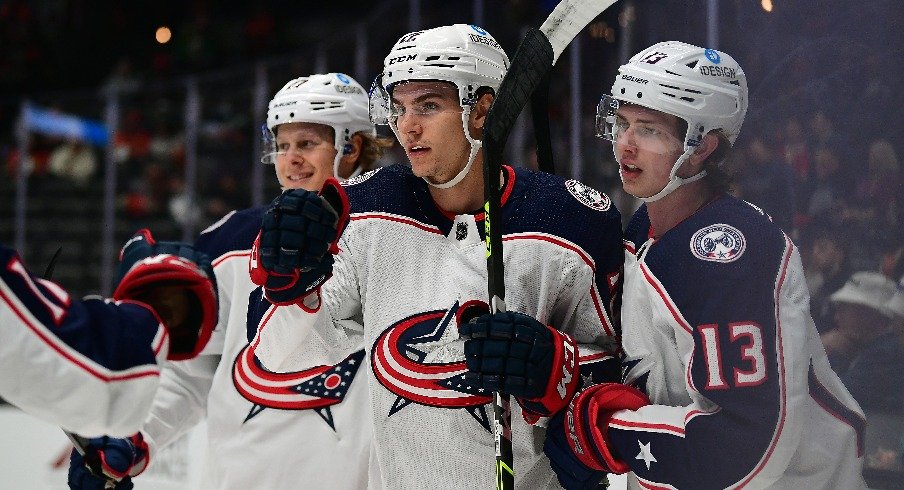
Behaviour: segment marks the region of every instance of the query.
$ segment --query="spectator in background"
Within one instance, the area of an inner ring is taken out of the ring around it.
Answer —
[[[810,180],[811,174],[811,158],[803,126],[797,118],[792,116],[786,120],[784,133],[782,135],[784,140],[781,150],[782,155],[787,166],[792,171],[794,188],[796,192],[795,199],[795,209],[797,213],[795,217],[795,224],[800,225],[801,213],[806,207],[812,188]]]
[[[887,140],[877,139],[870,144],[867,156],[866,172],[861,172],[855,188],[852,193],[850,205],[846,206],[840,218],[844,226],[854,231],[860,239],[857,245],[863,249],[857,256],[868,258],[869,262],[865,262],[860,266],[871,269],[879,267],[877,261],[883,249],[893,248],[894,242],[899,235],[901,215],[902,191],[899,160],[894,148]]]
[[[795,209],[794,202],[793,172],[777,158],[762,136],[757,135],[753,137],[747,147],[746,156],[743,160],[743,167],[736,176],[739,197],[762,208],[784,230],[790,234],[792,227],[792,218]]]
[[[167,114],[160,114],[155,120],[153,133],[149,142],[149,155],[154,158],[172,162],[180,167],[183,165],[185,156],[184,135],[177,130],[176,126]],[[167,104],[166,100],[161,98],[154,104]]]
[[[869,147],[867,157],[867,173],[861,177],[856,186],[855,197],[861,206],[866,208],[872,217],[883,220],[883,214],[894,209],[901,196],[900,164],[894,147],[887,140],[879,139],[872,142]],[[885,216],[884,218],[890,222],[894,221],[892,216]]]
[[[904,285],[904,244],[900,232],[895,242],[891,246],[887,247],[882,256],[880,266],[883,273],[888,277]]]
[[[839,210],[847,199],[848,187],[841,171],[840,157],[834,149],[826,145],[820,145],[813,150],[813,161],[815,182],[806,209],[806,222],[826,214]]]
[[[115,150],[115,158],[118,163],[125,163],[131,160],[144,158],[149,152],[151,136],[145,127],[140,109],[136,108],[131,108],[126,113],[121,125],[114,135],[113,142]]]
[[[904,373],[904,332],[901,328],[901,321],[904,317],[904,300],[897,284],[880,273],[871,271],[862,271],[853,274],[841,289],[832,294],[831,301],[834,308],[835,327],[821,336],[831,364],[851,393],[864,409],[900,414],[904,413],[904,390],[900,389]]]
[[[835,228],[827,224],[819,223],[810,226],[803,238],[802,254],[805,265],[805,276],[810,296],[811,314],[819,332],[825,332],[833,326],[833,314],[829,297],[846,282],[851,273],[849,263],[845,237]]]
[[[92,148],[83,141],[72,139],[59,146],[51,152],[48,164],[50,174],[70,181],[81,187],[86,187],[96,172],[98,167],[97,157]]]

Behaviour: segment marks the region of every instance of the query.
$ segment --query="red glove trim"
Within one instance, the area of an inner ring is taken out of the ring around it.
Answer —
[[[348,197],[342,185],[334,178],[328,178],[324,183],[319,193],[334,209],[338,216],[337,227],[336,225],[337,234],[335,239],[330,246],[329,252],[335,255],[339,252],[338,242],[350,219],[350,205]]]
[[[522,411],[526,422],[533,425],[539,417],[549,416],[568,406],[579,386],[579,366],[578,362],[579,350],[577,343],[568,335],[551,327],[547,326],[552,335],[552,342],[555,347],[555,353],[552,362],[552,371],[543,396],[539,398],[525,399],[534,404],[540,404],[547,413],[539,413],[522,405]]]
[[[645,394],[630,386],[614,383],[604,383],[587,388],[575,397],[565,418],[565,428],[569,445],[582,464],[599,471],[605,471],[620,474],[630,471],[630,466],[622,460],[617,459],[611,451],[607,438],[608,424],[615,412],[622,410],[636,410],[651,403]]]

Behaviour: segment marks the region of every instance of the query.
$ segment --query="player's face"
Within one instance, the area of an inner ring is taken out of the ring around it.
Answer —
[[[409,82],[395,86],[392,96],[393,113],[397,115],[395,121],[398,137],[411,164],[413,173],[434,183],[442,183],[447,182],[460,172],[467,162],[470,146],[464,135],[461,119],[462,110],[458,100],[458,91],[454,85],[441,82]]]
[[[333,164],[336,154],[334,143],[333,129],[329,126],[311,123],[296,122],[278,125],[275,138],[277,153],[275,159],[275,167],[278,180],[284,190],[301,188],[313,191],[320,190],[325,180],[333,176]]]
[[[620,174],[624,190],[635,197],[650,197],[660,191],[668,182],[671,168],[683,152],[683,144],[676,135],[679,125],[679,119],[674,116],[634,105],[626,104],[619,108],[616,115],[614,147],[616,158],[620,166]]]

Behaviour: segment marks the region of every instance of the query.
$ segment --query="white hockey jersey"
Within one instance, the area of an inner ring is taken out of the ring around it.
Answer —
[[[333,277],[322,287],[322,306],[315,314],[299,306],[280,307],[263,321],[254,344],[263,365],[278,371],[295,369],[295,359],[311,327],[330,344],[341,344],[349,334],[365,334],[376,453],[382,481],[370,485],[396,489],[427,488],[490,488],[496,483],[491,394],[467,383],[462,341],[458,333],[456,312],[466,301],[487,301],[487,278],[482,213],[453,216],[440,210],[431,198],[427,185],[404,165],[381,168],[345,183],[351,205],[351,220],[340,241]],[[606,196],[578,182],[506,166],[499,226],[503,233],[507,309],[528,314],[571,335],[578,342],[584,381],[601,374],[615,335],[609,314],[610,286],[615,287],[623,260],[619,214]],[[513,442],[516,485],[522,488],[558,488],[558,483],[542,451],[545,429],[525,423],[513,398]]]
[[[204,489],[226,490],[311,488],[358,489],[367,486],[371,435],[367,386],[359,369],[364,357],[363,346],[358,345],[334,356],[325,354],[329,349],[315,337],[301,347],[303,354],[297,358],[298,369],[290,373],[277,374],[263,370],[248,349],[248,340],[252,337],[261,318],[272,305],[261,299],[261,290],[251,282],[248,272],[251,245],[259,230],[264,206],[229,214],[200,235],[194,246],[212,257],[219,295],[219,320],[210,342],[198,358],[170,364],[164,371],[151,415],[142,430],[151,447],[151,462],[158,448],[168,444],[193,427],[206,415],[208,448],[201,480]],[[332,364],[325,363],[328,357],[339,358]]]
[[[71,431],[88,437],[106,434],[125,436],[135,432],[148,414],[160,374],[159,364],[165,360],[169,347],[169,336],[155,314],[144,304],[98,299],[72,300],[67,292],[55,283],[35,277],[27,270],[15,251],[0,244],[0,396],[30,414]]]
[[[861,471],[865,419],[861,410],[830,367],[809,312],[809,299],[799,255],[791,240],[756,207],[727,195],[710,203],[657,239],[650,238],[645,206],[636,213],[626,232],[625,278],[622,313],[625,382],[646,391],[653,404],[636,411],[616,412],[607,435],[616,452],[632,468],[631,488],[696,488],[864,489]]]

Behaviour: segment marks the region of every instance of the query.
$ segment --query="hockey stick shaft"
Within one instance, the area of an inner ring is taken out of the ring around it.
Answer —
[[[544,35],[538,29],[531,29],[518,48],[514,60],[523,58],[534,62],[517,65],[513,64],[503,81],[496,99],[489,112],[483,141],[485,156],[484,176],[485,186],[485,234],[487,245],[488,286],[491,309],[494,313],[505,310],[504,264],[502,254],[502,232],[499,219],[501,162],[502,154],[508,135],[523,107],[552,65],[552,49]],[[501,489],[514,489],[514,471],[511,432],[511,412],[509,395],[497,392],[494,396],[494,431],[496,450],[496,488]]]
[[[549,106],[548,101],[549,87],[552,71],[550,70],[541,80],[539,85],[531,98],[531,110],[536,146],[537,161],[539,170],[551,174],[555,174],[555,165],[553,156],[549,122]]]
[[[505,311],[504,265],[502,251],[502,235],[500,213],[500,183],[502,154],[509,134],[519,114],[548,75],[561,52],[585,26],[616,0],[562,0],[540,28],[529,30],[516,51],[508,71],[501,84],[493,105],[489,111],[483,137],[484,152],[485,220],[486,253],[488,272],[488,288],[491,311]],[[497,489],[514,489],[514,470],[511,434],[511,415],[509,395],[497,392],[494,396],[494,431],[496,447],[496,477]]]

